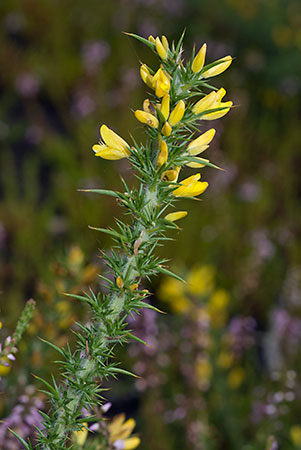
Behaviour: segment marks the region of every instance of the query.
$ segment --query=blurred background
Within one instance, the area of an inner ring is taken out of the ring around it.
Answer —
[[[159,317],[148,312],[130,324],[151,345],[148,349],[132,344],[127,355],[122,354],[123,364],[143,377],[136,383],[126,379],[110,385],[111,415],[122,412],[135,417],[144,450],[199,449],[264,449],[269,435],[274,435],[283,449],[301,448],[301,370],[300,359],[301,327],[300,168],[301,13],[299,0],[116,0],[109,1],[89,0],[1,0],[0,7],[0,168],[0,260],[1,340],[11,333],[26,300],[32,296],[37,302],[37,311],[10,373],[2,373],[0,407],[1,418],[16,416],[14,409],[25,391],[31,408],[40,408],[45,399],[36,396],[32,373],[46,377],[58,370],[49,362],[57,357],[38,340],[38,335],[61,345],[73,340],[69,328],[75,320],[85,320],[85,308],[62,297],[61,292],[80,292],[88,286],[99,287],[97,272],[104,270],[97,251],[110,247],[110,239],[87,229],[88,225],[106,227],[121,213],[113,199],[79,193],[77,189],[92,187],[121,189],[120,176],[135,182],[127,161],[109,162],[94,158],[91,146],[99,139],[99,124],[106,123],[127,140],[129,132],[139,139],[143,135],[130,109],[139,108],[145,96],[145,87],[139,76],[140,60],[154,67],[155,59],[148,48],[121,33],[127,31],[145,36],[165,34],[171,40],[177,40],[185,27],[184,54],[188,59],[193,45],[208,44],[207,62],[230,54],[236,58],[227,72],[213,80],[216,87],[226,87],[227,95],[237,106],[224,118],[211,124],[218,132],[210,148],[210,160],[224,168],[225,172],[204,169],[203,178],[209,181],[210,187],[200,202],[182,201],[182,209],[189,208],[189,213],[174,241],[159,250],[169,260],[171,269],[191,279],[190,288],[177,286],[162,277],[147,287],[155,293],[151,301],[169,314]],[[10,442],[0,426],[0,441],[5,449],[19,448],[15,442]],[[24,436],[33,432],[19,415],[19,426]]]

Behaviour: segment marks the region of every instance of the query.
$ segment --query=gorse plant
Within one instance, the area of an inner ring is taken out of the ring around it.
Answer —
[[[170,229],[178,229],[174,222],[186,215],[186,211],[167,212],[168,208],[172,206],[182,197],[193,198],[203,193],[208,187],[208,183],[200,180],[200,172],[178,182],[181,167],[187,166],[192,168],[217,167],[208,160],[198,156],[209,147],[215,133],[213,128],[197,137],[199,121],[217,119],[227,114],[232,105],[232,101],[222,102],[226,92],[223,88],[217,89],[209,84],[207,80],[223,72],[231,64],[232,58],[228,56],[205,66],[206,44],[196,55],[193,49],[191,60],[185,65],[182,56],[183,35],[177,43],[170,46],[165,36],[146,39],[130,34],[148,46],[160,58],[160,67],[155,72],[144,64],[140,68],[141,77],[151,91],[142,108],[135,111],[135,116],[144,126],[146,137],[145,143],[138,143],[133,139],[131,145],[104,124],[100,127],[101,141],[92,147],[96,156],[110,160],[128,158],[140,183],[139,187],[132,189],[123,179],[124,193],[111,190],[91,189],[87,192],[113,196],[131,218],[130,224],[117,220],[115,229],[92,228],[111,235],[115,244],[108,254],[102,256],[114,279],[102,276],[108,288],[106,294],[90,292],[84,295],[71,295],[89,306],[91,311],[91,319],[88,325],[78,324],[76,350],[56,348],[62,358],[61,364],[64,382],[59,386],[54,380],[52,385],[45,382],[51,405],[49,414],[44,414],[44,430],[38,430],[38,441],[36,448],[40,450],[61,450],[72,447],[72,434],[88,429],[88,423],[97,420],[95,416],[82,417],[83,408],[93,411],[103,402],[103,389],[100,381],[122,374],[129,374],[113,359],[115,346],[133,339],[140,341],[127,327],[127,315],[136,313],[142,308],[154,308],[145,301],[150,292],[141,288],[142,280],[161,273],[180,279],[166,268],[166,260],[153,255],[154,249],[167,239],[165,233]],[[82,439],[80,445],[88,448],[89,440]],[[32,444],[22,442],[26,449],[32,449]],[[204,89],[212,91],[205,95]]]

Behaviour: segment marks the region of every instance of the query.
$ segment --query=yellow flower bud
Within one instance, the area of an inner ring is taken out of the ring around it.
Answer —
[[[202,74],[202,78],[206,78],[213,77],[222,73],[223,72],[229,67],[232,62],[232,57],[229,55],[216,61],[217,64],[209,69],[204,71]]]
[[[204,160],[206,162],[211,162],[207,159],[201,158],[195,158],[197,159],[201,162],[194,162],[196,161],[188,163],[187,162],[186,166],[192,168],[203,168],[207,165],[204,164]]]
[[[193,106],[192,111],[195,114],[200,114],[205,111],[212,109],[212,106],[216,100],[216,95],[217,95],[215,91],[212,91],[212,92],[201,99]]]
[[[161,141],[160,144],[160,150],[158,156],[157,162],[157,166],[160,167],[164,164],[165,164],[168,158],[168,149],[167,145],[165,141]]]
[[[160,68],[159,68],[155,75],[153,76],[152,83],[152,87],[155,91],[156,96],[160,98],[169,93],[170,87],[170,80],[168,76],[165,71]]]
[[[156,48],[157,52],[160,57],[160,58],[165,60],[167,57],[167,51],[164,47],[159,37],[157,37],[155,41]]]
[[[166,120],[168,119],[170,110],[170,98],[169,94],[167,94],[163,96],[161,104],[161,112],[165,119]]]
[[[159,122],[157,118],[153,115],[144,111],[140,110],[136,110],[135,113],[135,117],[142,123],[149,125],[149,126],[154,128],[158,128],[159,124]]]
[[[146,65],[144,64],[142,64],[140,68],[140,75],[142,79],[146,85],[152,88],[153,86],[153,77],[150,73]]]
[[[169,49],[169,45],[168,40],[166,37],[166,36],[162,35],[162,43],[166,51],[170,50]]]
[[[131,291],[133,292],[133,291],[137,289],[139,285],[136,283],[133,284],[129,286]]]
[[[155,44],[156,42],[155,38],[151,35],[148,37],[148,39],[151,43]]]
[[[200,72],[204,65],[206,53],[207,46],[205,42],[195,57],[192,63],[192,70],[195,74],[196,73]]]
[[[176,212],[167,214],[164,218],[166,220],[168,220],[172,222],[176,221],[187,216],[188,212],[186,211],[178,211]]]
[[[212,128],[201,135],[190,143],[187,148],[188,153],[193,156],[201,153],[206,150],[209,146],[208,144],[211,142],[215,134],[215,129]]]
[[[122,289],[124,287],[124,283],[121,277],[119,275],[116,279],[116,284],[119,289]]]
[[[184,114],[185,110],[185,104],[183,100],[180,100],[177,104],[176,106],[171,113],[169,118],[169,122],[171,126],[173,126],[177,124],[182,118]]]
[[[170,136],[171,132],[172,132],[172,128],[168,122],[166,121],[164,125],[161,130],[163,135],[167,137]]]

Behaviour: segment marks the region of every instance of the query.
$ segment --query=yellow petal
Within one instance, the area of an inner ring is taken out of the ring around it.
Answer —
[[[217,111],[203,115],[201,118],[203,120],[213,120],[218,119],[226,115],[229,111],[234,102],[230,101],[227,101],[229,102],[222,102],[217,105],[214,105],[214,108],[224,108],[219,111]]]
[[[183,185],[187,186],[197,181],[201,178],[201,174],[199,173],[194,175],[193,175],[181,181],[180,184]]]
[[[157,166],[160,167],[164,164],[166,163],[168,156],[168,149],[167,145],[165,141],[161,141],[160,144],[160,150],[158,156],[157,162]]]
[[[195,114],[199,114],[205,111],[209,110],[216,100],[216,93],[217,92],[213,91],[212,92],[204,97],[200,100],[193,106],[192,111]]]
[[[126,417],[124,413],[121,413],[114,417],[107,427],[110,433],[110,436],[114,434],[118,434],[119,431],[121,427],[124,422]]]
[[[208,148],[210,142],[211,142],[215,135],[216,130],[212,128],[201,135],[199,137],[195,139],[188,145],[187,150],[190,155],[197,155]]]
[[[167,94],[163,96],[161,104],[161,112],[165,119],[166,120],[167,120],[169,116],[170,106],[170,98],[169,94]]]
[[[153,115],[144,111],[140,110],[136,110],[135,112],[135,116],[140,122],[148,125],[154,128],[158,128],[159,124],[158,119]]]
[[[164,47],[159,37],[157,37],[155,41],[156,48],[157,52],[160,57],[160,58],[165,60],[167,57],[167,51]]]
[[[130,153],[127,142],[124,140],[118,135],[113,131],[105,125],[102,125],[100,129],[100,133],[103,140],[108,147],[111,147],[122,151],[126,151],[129,155]]]
[[[195,57],[192,63],[192,71],[195,73],[197,73],[203,68],[205,60],[207,46],[205,42]]]
[[[160,67],[154,76],[152,82],[152,86],[155,91],[156,96],[160,98],[164,96],[165,94],[169,93],[170,87],[170,80],[165,71],[163,71]]]
[[[77,445],[82,446],[85,444],[88,435],[88,431],[85,427],[88,427],[88,423],[85,423],[84,422],[85,428],[84,425],[81,430],[77,431],[74,431],[72,434],[73,440]]]
[[[152,88],[153,78],[148,69],[146,65],[144,63],[140,68],[140,75],[142,79],[146,85]]]
[[[156,43],[155,39],[151,34],[148,38],[148,40],[154,44]]]
[[[167,214],[164,218],[165,220],[169,220],[169,221],[173,222],[182,218],[186,216],[187,216],[188,212],[186,211],[178,211],[176,212]]]
[[[167,36],[162,35],[162,43],[166,51],[170,50],[169,49],[169,43],[167,38],[165,37]]]
[[[170,136],[171,132],[172,132],[172,128],[168,122],[166,121],[164,125],[161,130],[163,135],[167,137]]]
[[[140,438],[136,437],[132,437],[128,439],[124,442],[124,450],[132,450],[136,448],[140,445]]]
[[[232,57],[229,55],[216,61],[217,64],[209,69],[203,72],[202,75],[203,78],[207,78],[215,76],[220,74],[226,70],[230,65],[232,61]]]
[[[171,113],[169,118],[169,122],[171,126],[173,126],[177,124],[182,118],[184,114],[185,110],[185,104],[183,100],[180,100],[177,104],[176,106]]]
[[[226,95],[226,90],[224,88],[220,88],[216,93],[216,97],[215,102],[221,102],[222,98]]]
[[[107,146],[103,144],[104,145],[102,145],[97,144],[92,147],[94,152],[95,152],[95,156],[98,156],[108,160],[117,160],[121,159],[126,158],[129,156],[129,152],[128,152],[124,150],[115,149]]]
[[[204,192],[207,188],[209,183],[205,182],[199,182],[197,181],[187,186],[185,185],[179,187],[173,191],[173,194],[177,197],[192,197],[197,196]]]

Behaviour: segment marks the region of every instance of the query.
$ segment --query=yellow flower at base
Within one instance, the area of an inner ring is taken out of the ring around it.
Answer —
[[[217,92],[213,91],[212,92],[208,94],[202,98],[193,106],[192,111],[195,114],[200,114],[205,111],[212,109],[212,106],[216,100],[216,93]]]
[[[290,434],[291,440],[295,446],[301,448],[301,426],[299,425],[293,425],[290,429]]]
[[[8,375],[11,369],[10,363],[8,358],[7,357],[3,357],[1,358],[0,367],[0,376],[4,376]],[[5,364],[7,363],[8,365]]]
[[[180,171],[180,167],[177,167],[177,168],[173,170],[169,170],[165,171],[162,175],[162,179],[163,181],[174,182],[174,183],[177,182],[178,176]]]
[[[110,443],[114,444],[114,448],[132,450],[138,447],[140,443],[140,439],[135,436],[130,436],[135,427],[136,423],[134,419],[131,418],[125,421],[125,414],[116,415],[108,426]]]
[[[102,125],[100,129],[100,133],[104,143],[97,144],[92,147],[94,152],[95,152],[95,156],[99,156],[104,159],[113,160],[118,160],[123,158],[127,158],[130,154],[129,146],[125,140],[124,140],[113,131],[105,125]]]
[[[172,222],[176,221],[187,216],[188,212],[186,211],[178,211],[176,212],[167,214],[164,218],[166,220],[168,220]]]
[[[88,423],[85,422],[83,425],[84,425],[81,430],[72,432],[72,441],[77,444],[77,445],[82,446],[84,445],[87,439],[88,434],[88,430],[84,427],[88,427]]]
[[[158,128],[159,124],[159,122],[157,118],[153,115],[150,113],[140,110],[136,110],[135,112],[135,116],[140,122],[148,125],[153,128]]]
[[[181,186],[177,188],[173,191],[173,194],[177,197],[194,197],[199,195],[204,192],[207,188],[209,183],[205,182],[201,182],[197,181],[201,178],[201,174],[196,174],[181,181],[180,184]]]
[[[243,368],[241,367],[236,367],[232,369],[229,374],[227,380],[229,387],[233,389],[236,389],[240,387],[243,381],[245,374],[245,372]]]
[[[204,65],[207,47],[206,42],[201,48],[195,57],[192,63],[192,70],[195,74],[196,73],[200,72]]]
[[[216,76],[222,73],[223,72],[231,65],[232,61],[232,57],[229,55],[216,61],[217,64],[202,73],[202,78],[207,78]]]
[[[167,137],[170,136],[171,132],[172,132],[172,128],[168,122],[166,121],[164,125],[161,130],[163,135]]]

